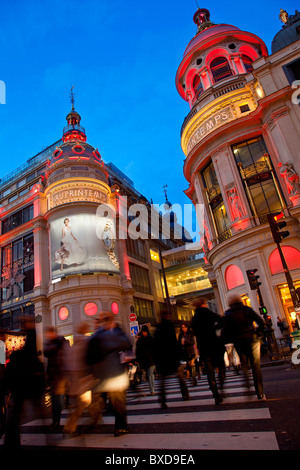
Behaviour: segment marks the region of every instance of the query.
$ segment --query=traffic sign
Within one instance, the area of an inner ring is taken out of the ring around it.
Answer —
[[[129,320],[132,322],[136,321],[137,317],[135,313],[131,313],[129,316]]]
[[[133,337],[134,336],[138,335],[139,331],[139,326],[137,321],[133,321],[135,322],[131,322],[130,327],[130,333]]]

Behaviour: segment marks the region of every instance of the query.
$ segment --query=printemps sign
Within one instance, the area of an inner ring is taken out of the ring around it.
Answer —
[[[188,154],[203,138],[216,129],[229,122],[235,118],[232,110],[230,106],[227,107],[209,117],[209,118],[204,120],[199,126],[192,134],[188,141],[187,150]]]
[[[69,188],[62,188],[52,192],[49,195],[49,208],[52,208],[68,202],[80,201],[84,201],[102,203],[106,203],[108,199],[107,195],[104,191],[91,187],[73,185]]]

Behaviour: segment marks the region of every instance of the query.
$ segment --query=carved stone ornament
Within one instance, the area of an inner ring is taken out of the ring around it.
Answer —
[[[238,195],[236,187],[233,188],[227,191],[227,195],[230,205],[231,212],[233,221],[234,220],[239,219],[243,217],[244,216],[243,209],[241,205],[239,195]]]
[[[300,193],[299,176],[295,170],[292,163],[287,162],[285,163],[281,163],[281,161],[278,165],[280,169],[280,174],[283,179],[284,177],[284,180],[290,199],[292,196],[299,195]]]

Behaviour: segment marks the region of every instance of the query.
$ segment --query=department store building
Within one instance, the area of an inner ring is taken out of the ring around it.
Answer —
[[[224,311],[228,307],[227,298],[234,293],[241,295],[246,303],[258,311],[259,301],[256,290],[251,290],[246,271],[256,269],[261,281],[261,294],[278,336],[277,317],[286,320],[291,331],[296,327],[296,314],[276,244],[273,240],[267,218],[267,214],[283,211],[290,235],[282,241],[281,245],[295,288],[300,287],[300,243],[299,238],[300,196],[300,15],[297,10],[293,16],[281,9],[277,23],[282,26],[274,38],[269,52],[265,43],[260,37],[229,24],[213,24],[208,10],[199,8],[195,13],[196,33],[187,46],[177,71],[176,84],[179,95],[188,103],[190,110],[183,123],[181,131],[181,144],[185,157],[183,172],[189,184],[186,193],[193,204],[204,204],[204,218],[198,222],[203,229],[201,235],[209,278],[214,288],[219,311]]]
[[[74,108],[73,101],[62,138],[2,179],[0,183],[1,257],[1,290],[0,331],[5,332],[9,351],[22,345],[23,319],[31,316],[35,320],[39,349],[42,350],[44,330],[49,325],[57,327],[58,333],[71,341],[78,324],[83,321],[90,323],[91,333],[95,328],[95,320],[102,310],[111,311],[120,325],[130,335],[145,322],[152,327],[159,321],[162,309],[166,309],[166,295],[163,288],[160,253],[184,245],[176,226],[170,222],[165,231],[162,221],[168,215],[157,212],[155,229],[150,225],[153,206],[143,195],[136,190],[132,181],[112,163],[104,163],[98,150],[87,143],[86,133],[81,124],[81,118]],[[132,207],[145,208],[149,218],[143,226],[144,234],[136,233],[139,229],[138,218],[135,213],[130,211]],[[188,310],[183,306],[176,319],[185,318]]]

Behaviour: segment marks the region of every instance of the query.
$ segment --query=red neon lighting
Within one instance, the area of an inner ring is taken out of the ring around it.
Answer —
[[[101,160],[101,156],[98,150],[99,149],[95,149],[92,153],[96,159]]]
[[[66,142],[70,140],[77,140],[81,141],[86,142],[86,136],[77,132],[72,132],[70,133],[64,134],[62,139],[65,143]]]
[[[281,246],[282,250],[289,270],[300,269],[300,252],[295,248],[291,246]],[[279,253],[278,249],[275,249],[271,254],[269,258],[269,265],[272,276],[273,275],[285,272],[284,271]]]
[[[119,304],[118,306],[117,302],[113,302],[111,305],[111,310],[113,314],[117,315],[119,312]]]
[[[65,307],[61,307],[58,314],[61,321],[65,321],[68,317],[69,316],[69,312],[67,308]]]
[[[241,270],[238,266],[234,265],[231,265],[226,268],[225,274],[225,278],[228,290],[230,290],[241,285],[245,284],[245,282],[243,274]]]
[[[72,147],[72,151],[76,153],[77,154],[82,154],[85,150],[85,148],[80,145],[77,144],[76,146],[76,144]]]
[[[59,158],[62,154],[63,153],[62,149],[57,148],[54,152],[53,155],[55,159]]]
[[[93,302],[90,302],[86,304],[84,308],[84,311],[87,316],[93,316],[97,314],[98,309],[97,305]]]

